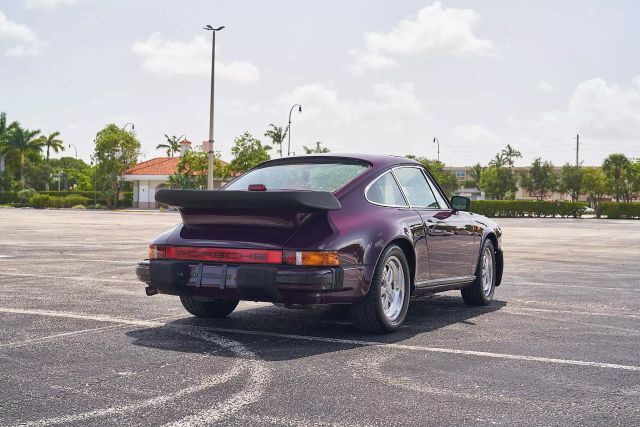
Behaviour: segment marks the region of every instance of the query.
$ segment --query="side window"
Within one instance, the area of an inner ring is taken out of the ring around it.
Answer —
[[[438,190],[436,186],[433,181],[433,179],[428,176],[427,175],[427,179],[432,190],[440,207],[441,208],[446,209],[448,205],[444,198]]]
[[[411,167],[395,168],[394,173],[412,207],[424,207],[441,208],[429,185],[423,173],[419,168]]]
[[[369,188],[366,193],[366,198],[371,202],[383,205],[394,206],[408,206],[394,178],[391,173],[387,172],[375,181]]]

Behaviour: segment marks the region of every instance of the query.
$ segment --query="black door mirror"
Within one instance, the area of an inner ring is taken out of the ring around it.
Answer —
[[[470,207],[471,200],[469,198],[461,196],[452,196],[451,201],[451,206],[452,206],[454,210],[465,211],[469,211]]]

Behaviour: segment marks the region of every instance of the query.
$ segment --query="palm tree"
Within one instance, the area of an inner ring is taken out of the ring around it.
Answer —
[[[482,173],[484,169],[479,162],[472,166],[472,167],[470,171],[470,176],[471,182],[475,185],[476,189],[480,187],[480,181]]]
[[[47,136],[43,135],[38,138],[39,143],[42,147],[46,147],[46,157],[45,166],[47,175],[46,184],[46,190],[49,191],[49,178],[50,174],[49,167],[50,150],[52,150],[56,153],[58,153],[65,150],[62,139],[58,139],[60,132],[55,131]]]
[[[20,162],[20,179],[22,188],[25,188],[24,165],[25,157],[29,154],[41,152],[42,146],[38,138],[37,138],[40,134],[41,130],[29,130],[24,128],[17,122],[13,122],[8,127],[8,136],[5,141],[4,145],[0,154],[5,155],[11,153],[15,153],[19,156]]]
[[[175,153],[179,152],[180,148],[180,143],[185,135],[178,137],[174,135],[170,137],[166,134],[164,136],[166,137],[167,143],[162,143],[157,145],[155,149],[167,149],[167,157],[174,157]]]
[[[505,159],[503,154],[501,153],[497,153],[495,157],[489,163],[489,167],[502,168],[505,164]]]
[[[322,142],[316,142],[316,146],[315,148],[311,148],[306,146],[303,146],[303,150],[305,151],[305,154],[326,153],[329,153],[330,151],[329,149],[325,147],[321,147]]]
[[[631,163],[629,159],[623,154],[610,154],[604,161],[602,165],[602,170],[613,180],[616,202],[620,202],[620,199],[623,192],[623,174],[629,167]]]
[[[522,156],[521,152],[515,149],[509,144],[507,144],[507,146],[503,149],[501,153],[504,160],[505,164],[509,166],[509,168],[513,168],[515,161],[515,159],[522,158]]]
[[[282,158],[282,145],[284,141],[289,130],[288,126],[285,128],[277,126],[273,124],[268,124],[272,129],[267,130],[263,136],[269,137],[272,141],[272,145],[278,147],[278,152]]]

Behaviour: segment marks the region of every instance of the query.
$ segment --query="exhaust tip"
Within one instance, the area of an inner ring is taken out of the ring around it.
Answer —
[[[148,296],[152,296],[158,293],[158,292],[157,288],[151,286],[147,286],[145,289],[146,295]]]

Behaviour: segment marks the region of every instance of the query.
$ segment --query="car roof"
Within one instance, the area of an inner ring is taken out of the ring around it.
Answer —
[[[295,156],[273,159],[260,164],[258,167],[270,166],[276,164],[299,163],[307,161],[325,161],[329,160],[353,162],[361,162],[366,163],[375,169],[378,169],[399,164],[419,164],[417,161],[399,156],[372,154],[331,153],[325,154],[316,154]]]

